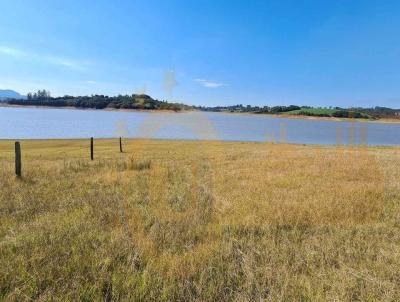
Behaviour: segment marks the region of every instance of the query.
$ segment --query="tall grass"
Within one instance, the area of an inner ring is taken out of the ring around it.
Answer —
[[[129,140],[124,143],[125,154],[118,154],[118,141],[98,139],[95,143],[95,160],[90,162],[87,142],[78,140],[61,141],[22,141],[23,176],[20,180],[13,176],[13,144],[9,141],[0,141],[0,299],[9,301],[34,300],[100,300],[106,297],[116,300],[159,301],[249,301],[261,300],[288,301],[400,300],[400,150],[396,148],[348,148],[252,143],[159,141]]]

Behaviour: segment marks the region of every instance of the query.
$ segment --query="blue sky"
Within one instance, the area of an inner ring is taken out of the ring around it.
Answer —
[[[94,1],[60,0],[0,1],[0,89],[13,89],[23,93],[45,88],[55,95],[120,94],[145,92],[156,98],[205,105],[251,104],[255,105],[306,104],[317,106],[383,106],[400,107],[400,0],[349,0],[203,1],[151,1],[98,0]]]

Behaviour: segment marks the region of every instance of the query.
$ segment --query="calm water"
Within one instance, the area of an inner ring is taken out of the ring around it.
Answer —
[[[278,118],[273,116],[259,115],[213,113],[158,113],[59,109],[29,108],[12,108],[0,107],[0,139],[28,139],[51,138],[85,138],[89,137],[106,138],[119,136],[173,139],[215,139],[241,141],[268,141],[313,144],[336,144],[337,142],[345,144],[352,143],[358,144],[366,142],[370,145],[400,145],[400,124],[367,123],[363,122],[343,122]]]

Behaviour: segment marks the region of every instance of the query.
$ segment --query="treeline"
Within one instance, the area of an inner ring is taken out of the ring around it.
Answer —
[[[190,109],[193,107],[178,103],[170,103],[166,101],[161,101],[154,99],[148,95],[142,94],[112,96],[112,97],[104,95],[80,96],[76,97],[67,95],[62,97],[51,97],[50,92],[45,90],[40,90],[37,92],[27,94],[27,100],[9,100],[7,104],[18,105],[27,105],[42,106],[63,107],[87,108],[100,109],[110,108],[119,109],[130,109],[153,110],[168,110],[179,111],[185,109]]]
[[[286,106],[272,106],[274,107],[265,106],[259,107],[261,106],[254,106],[248,105],[244,106],[243,104],[237,104],[239,105],[227,106],[205,107],[201,106],[197,107],[198,109],[203,111],[218,112],[243,112],[266,113],[271,113],[271,114],[287,112],[301,109],[302,108],[312,108],[310,107],[302,107],[294,105]]]
[[[51,95],[50,91],[44,90],[38,90],[38,91],[33,93],[29,92],[27,95],[27,100],[31,101],[32,100],[49,100],[51,99]]]
[[[249,112],[261,114],[289,114],[309,116],[327,117],[348,118],[400,118],[400,109],[395,109],[384,107],[362,108],[363,107],[351,108],[332,107],[326,108],[317,107],[292,105],[286,106],[262,106],[264,107],[238,104],[239,105],[227,106],[205,107],[200,106],[195,108],[203,111],[216,112]]]
[[[373,108],[353,108],[351,109],[377,118],[391,118],[395,117],[396,118],[400,118],[400,109],[394,109],[385,107],[381,107],[377,106]]]
[[[363,108],[359,107],[355,108],[347,108],[335,107],[323,108],[319,107],[291,105],[287,106],[254,106],[241,104],[229,106],[217,106],[213,107],[199,106],[191,106],[179,103],[172,103],[165,101],[160,101],[145,94],[119,95],[110,97],[105,95],[79,96],[78,97],[66,95],[62,97],[52,97],[50,92],[46,90],[39,90],[36,92],[27,94],[27,99],[15,99],[3,101],[9,104],[16,105],[50,106],[55,107],[67,107],[84,108],[103,109],[107,108],[120,109],[160,110],[171,110],[175,111],[186,110],[196,110],[214,112],[245,112],[263,114],[289,114],[324,117],[353,118],[400,118],[400,109],[395,109],[384,107]]]
[[[347,118],[363,118],[370,119],[375,118],[372,116],[358,111],[342,109],[336,110],[331,110],[331,112],[327,113],[322,111],[318,111],[318,109],[315,111],[309,111],[302,109],[295,114],[299,115],[308,116],[326,117]]]

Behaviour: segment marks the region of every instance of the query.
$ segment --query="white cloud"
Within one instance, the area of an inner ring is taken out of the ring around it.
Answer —
[[[201,79],[195,79],[194,81],[198,83],[202,86],[208,88],[217,88],[225,86],[227,86],[226,84],[212,81],[211,80]]]
[[[82,71],[87,70],[89,64],[87,63],[62,57],[55,56],[49,55],[41,55],[29,52],[24,51],[19,49],[2,46],[0,46],[0,56],[1,54],[17,58],[28,59],[43,62],[54,65],[68,68],[70,69]]]
[[[12,48],[6,47],[4,47],[0,46],[0,53],[3,54],[15,57],[26,57],[27,55],[26,53],[20,50]]]
[[[87,80],[86,83],[89,84],[93,84],[91,85],[97,84],[97,82],[92,80]]]

